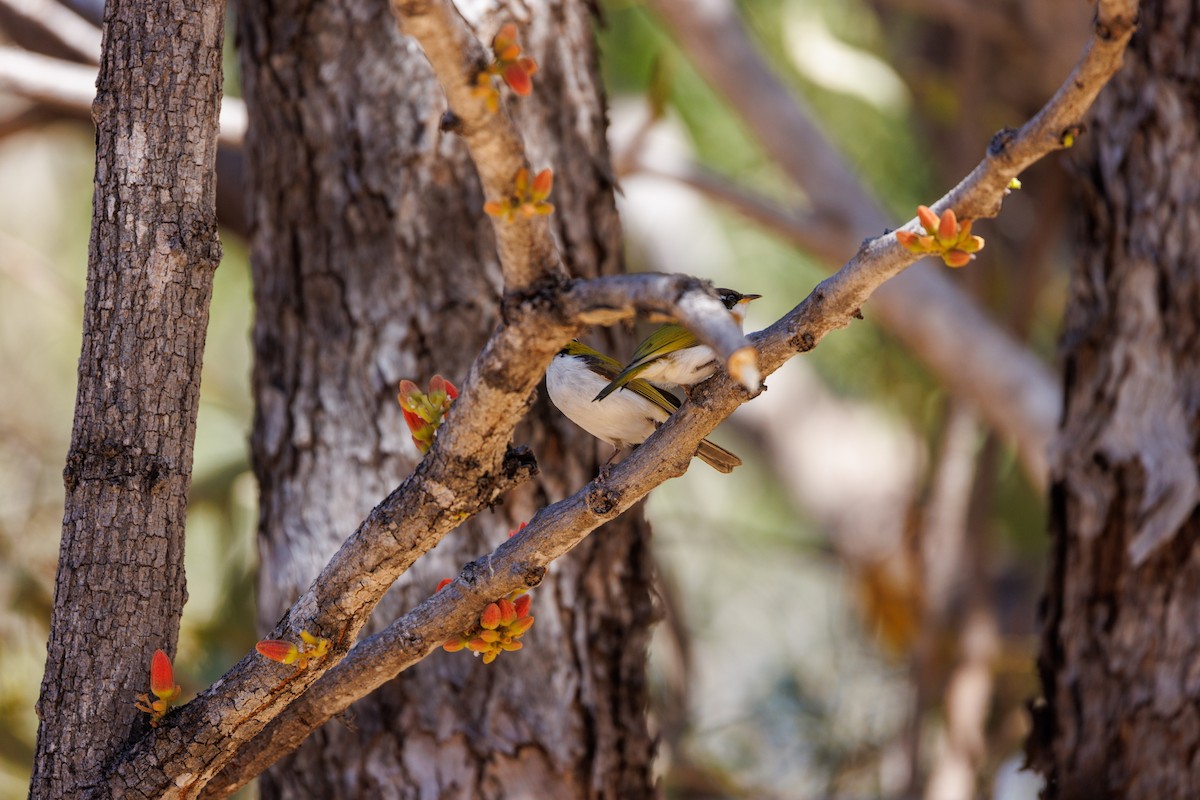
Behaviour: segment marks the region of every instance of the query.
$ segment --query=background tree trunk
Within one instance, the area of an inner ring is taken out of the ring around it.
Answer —
[[[1063,340],[1066,406],[1056,460],[1051,515],[1054,542],[1040,665],[1046,703],[1037,709],[1031,759],[1048,777],[1048,798],[1192,798],[1200,796],[1200,569],[1197,462],[1200,427],[1200,235],[1200,117],[1196,98],[1200,95],[1200,4],[1194,0],[1153,0],[1142,4],[1139,27],[1123,70],[1103,94],[1077,160],[1083,251],[1072,279]]]
[[[257,409],[252,446],[261,492],[260,624],[268,629],[369,510],[413,468],[416,458],[395,399],[396,383],[405,376],[423,383],[436,372],[458,383],[496,321],[501,278],[473,167],[459,138],[438,132],[445,102],[417,45],[401,36],[386,2],[362,0],[315,6],[293,1],[280,4],[243,3],[239,16],[244,83],[251,121],[246,147],[251,171],[252,257],[256,302],[254,387]],[[648,532],[639,515],[625,515],[557,565],[533,599],[537,623],[524,650],[486,666],[464,654],[436,654],[325,728],[262,780],[263,797],[622,797],[649,797],[652,747],[645,725],[644,660],[650,618]],[[521,12],[522,38],[539,62],[534,95],[516,106],[535,166],[555,169],[556,234],[572,274],[585,277],[621,271],[621,240],[608,173],[605,114],[587,8],[574,0],[545,0],[476,21],[486,42],[502,22]],[[400,581],[376,612],[381,623],[433,592],[438,581],[493,547],[538,507],[567,495],[594,473],[596,445],[539,398],[524,437],[538,457],[543,474],[497,510],[464,526]]]
[[[150,655],[159,647],[173,654],[186,593],[183,571],[184,521],[191,470],[203,351],[213,275],[220,258],[215,215],[215,158],[222,77],[223,1],[179,7],[125,0],[106,4],[103,51],[93,116],[96,122],[96,170],[82,349],[73,433],[64,473],[66,500],[47,661],[38,707],[40,719],[31,798],[78,797],[131,734],[145,731],[146,716],[133,708],[134,694],[148,690]]]

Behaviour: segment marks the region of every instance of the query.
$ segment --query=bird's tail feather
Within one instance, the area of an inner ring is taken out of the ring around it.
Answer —
[[[706,439],[701,441],[696,456],[707,464],[720,472],[728,474],[736,467],[742,464],[741,459],[731,452]]]

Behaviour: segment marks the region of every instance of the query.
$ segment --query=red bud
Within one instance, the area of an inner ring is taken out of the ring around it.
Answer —
[[[299,656],[299,649],[295,643],[281,640],[261,640],[256,645],[256,649],[259,654],[271,660],[285,664],[293,664]]]
[[[508,65],[503,69],[502,76],[503,80],[517,95],[524,96],[529,96],[532,92],[532,82],[528,72],[518,63]]]
[[[151,692],[161,699],[171,699],[178,694],[178,687],[175,682],[171,660],[161,649],[157,649],[152,657],[150,675],[150,682]]]

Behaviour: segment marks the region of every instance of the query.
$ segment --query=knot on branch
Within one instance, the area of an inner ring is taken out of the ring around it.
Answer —
[[[619,505],[623,494],[619,490],[611,489],[604,485],[596,483],[588,491],[586,497],[587,508],[597,517],[606,518],[614,516],[619,512]]]
[[[1002,154],[1010,142],[1015,138],[1017,131],[1010,127],[1005,127],[995,133],[989,143],[987,151],[989,156],[998,156]]]
[[[546,567],[530,564],[522,564],[518,566],[522,579],[526,588],[533,588],[539,585],[544,579],[546,572]]]
[[[509,447],[506,451],[502,465],[502,475],[507,481],[522,482],[538,475],[540,471],[537,461],[530,448],[524,445],[517,447]]]
[[[444,133],[461,134],[463,130],[463,120],[453,110],[446,110],[442,115],[439,121],[439,130]]]
[[[562,311],[562,297],[574,286],[575,281],[567,277],[551,265],[546,267],[539,279],[532,283],[505,292],[501,300],[500,307],[501,317],[505,324],[511,324],[516,317],[524,311],[533,311],[548,316],[550,320],[558,324],[564,324],[568,321]]]
[[[803,353],[810,351],[815,347],[816,343],[815,338],[811,332],[807,331],[803,331],[792,337],[789,343],[796,352]]]

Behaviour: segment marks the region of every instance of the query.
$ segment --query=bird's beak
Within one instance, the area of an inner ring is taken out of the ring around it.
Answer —
[[[739,305],[748,303],[754,300],[758,299],[763,296],[759,294],[745,294],[738,302]]]

